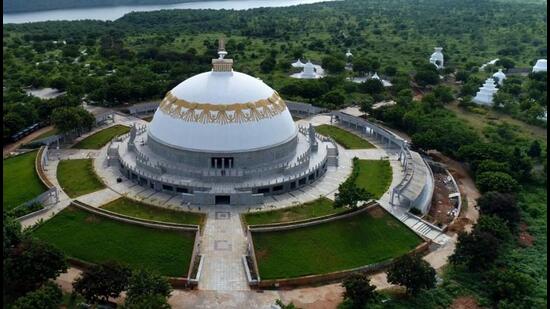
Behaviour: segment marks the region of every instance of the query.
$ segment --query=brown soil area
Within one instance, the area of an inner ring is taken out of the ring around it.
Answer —
[[[462,296],[457,298],[456,298],[450,306],[449,309],[479,309],[481,308],[478,304],[476,299],[470,296]]]
[[[385,214],[383,210],[379,207],[374,207],[368,210],[367,210],[370,215],[374,218],[380,218],[384,216]]]
[[[443,174],[435,173],[434,176],[435,186],[433,195],[432,199],[432,203],[429,211],[427,219],[431,222],[439,226],[448,225],[454,219],[454,215],[448,213],[455,208],[448,196],[452,193],[444,182],[447,178],[447,174]]]
[[[446,156],[437,151],[430,151],[429,154],[434,160],[445,164],[457,183],[461,194],[466,201],[463,200],[463,206],[466,202],[467,207],[462,207],[458,220],[462,220],[454,228],[454,232],[458,228],[469,231],[474,223],[477,222],[479,215],[476,205],[476,200],[481,196],[473,180],[466,169],[461,163]],[[449,231],[451,231],[451,227],[449,227]],[[461,219],[459,218],[464,218],[468,220]]]
[[[524,223],[523,222],[520,226],[520,231],[518,239],[520,246],[524,247],[528,247],[532,246],[535,239],[529,232],[528,234],[527,228],[528,228],[526,224]]]

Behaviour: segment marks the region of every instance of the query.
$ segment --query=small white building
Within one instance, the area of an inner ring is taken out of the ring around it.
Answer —
[[[320,65],[315,65],[308,60],[308,62],[303,65],[303,69],[302,72],[296,73],[291,75],[290,77],[294,78],[303,79],[318,79],[323,77],[324,75],[324,71]]]
[[[502,69],[499,69],[498,72],[494,73],[493,76],[493,77],[497,82],[500,86],[503,85],[504,79],[506,79],[506,77],[505,73],[502,72]]]
[[[493,97],[494,95],[498,90],[495,83],[494,79],[490,76],[485,82],[476,95],[472,101],[477,104],[488,106],[491,106],[493,103]]]
[[[349,60],[349,58],[353,57],[353,55],[350,50],[351,49],[348,49],[345,55],[348,60]]]
[[[435,47],[434,50],[435,50],[430,57],[429,61],[436,66],[437,69],[441,69],[444,68],[444,57],[442,53],[443,48],[441,47]]]
[[[547,60],[545,59],[538,59],[536,63],[532,70],[532,72],[547,72]]]
[[[299,59],[290,65],[294,68],[303,68],[305,64],[306,63],[301,62],[301,60]]]

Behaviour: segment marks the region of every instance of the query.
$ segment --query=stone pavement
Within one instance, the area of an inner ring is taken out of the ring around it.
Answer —
[[[242,262],[242,256],[246,254],[247,242],[241,223],[239,213],[234,211],[230,206],[217,206],[209,209],[205,226],[202,235],[202,241],[200,249],[200,253],[204,256],[203,270],[200,277],[199,286],[199,290],[233,291],[245,291],[250,289],[247,282],[246,276]]]

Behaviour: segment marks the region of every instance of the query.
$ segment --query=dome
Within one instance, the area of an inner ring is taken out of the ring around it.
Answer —
[[[545,59],[538,59],[532,71],[535,72],[546,72],[547,70],[547,60]]]
[[[503,80],[507,78],[506,77],[505,73],[502,72],[502,69],[499,69],[498,72],[497,72],[493,74],[493,78],[496,78],[498,80],[498,84],[501,85],[503,84]]]
[[[208,152],[238,152],[251,151],[275,146],[291,140],[297,135],[297,128],[284,102],[275,91],[259,79],[240,72],[232,71],[218,72],[214,70],[196,75],[184,81],[169,91],[157,110],[149,126],[149,137],[160,143],[178,149]]]

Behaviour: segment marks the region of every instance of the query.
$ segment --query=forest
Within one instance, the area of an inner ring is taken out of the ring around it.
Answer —
[[[474,128],[447,107],[457,102],[460,109],[481,113],[488,111],[472,104],[471,99],[485,80],[498,69],[531,69],[537,59],[547,57],[547,5],[532,1],[436,1],[428,0],[406,1],[397,0],[379,1],[349,0],[284,8],[266,8],[243,11],[207,10],[176,10],[129,14],[113,22],[85,21],[5,25],[3,33],[3,112],[4,144],[16,132],[36,122],[49,122],[57,110],[80,105],[81,101],[103,106],[121,106],[137,102],[161,99],[167,91],[190,76],[210,69],[210,59],[215,57],[218,37],[227,37],[226,48],[236,70],[257,76],[280,93],[286,99],[308,102],[331,109],[357,104],[373,119],[410,134],[414,148],[422,152],[435,149],[469,166],[473,177],[485,198],[484,216],[492,219],[478,227],[479,231],[462,236],[454,263],[445,271],[443,284],[405,301],[393,299],[394,308],[428,308],[447,307],[455,297],[466,295],[474,296],[481,306],[504,308],[544,308],[546,304],[546,138],[529,136],[516,127],[503,123],[487,123],[481,128]],[[496,96],[491,112],[512,117],[520,122],[546,128],[546,122],[540,119],[547,107],[547,73],[510,75]],[[288,77],[293,72],[289,64],[298,58],[322,65],[330,75],[320,80],[296,80]],[[26,95],[25,89],[50,87],[65,91],[65,95],[48,101]],[[394,85],[388,89],[375,80],[357,85],[346,78],[376,72]],[[494,256],[483,256],[483,270],[468,261],[482,250],[471,243],[485,243],[494,246]],[[517,214],[495,220],[493,207],[498,201],[510,200]],[[438,71],[427,61],[435,46],[443,47],[445,69]],[[353,53],[353,73],[344,69],[347,48]],[[393,99],[397,105],[373,110],[373,103]],[[535,240],[526,245],[517,239],[526,233]],[[480,71],[479,66],[495,58],[501,61]],[[495,236],[516,235],[504,238],[496,245]]]

